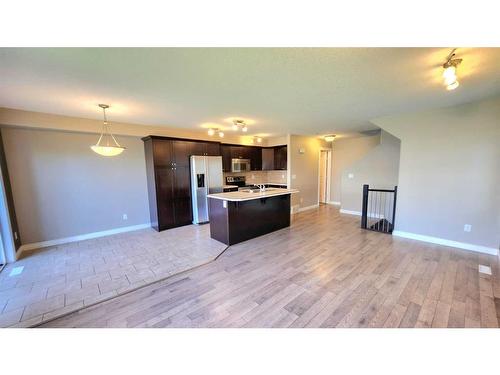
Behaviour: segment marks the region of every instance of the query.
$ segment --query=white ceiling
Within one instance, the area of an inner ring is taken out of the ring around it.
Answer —
[[[249,134],[276,135],[289,133],[302,134],[351,133],[376,128],[368,120],[381,116],[459,104],[480,99],[500,93],[500,48],[459,48],[456,56],[465,59],[457,72],[461,86],[450,93],[443,88],[440,68],[451,48],[160,48],[60,48],[30,48],[20,49],[0,48],[0,107],[5,107],[87,118],[100,119],[102,114],[96,104],[103,102],[112,105],[108,115],[112,121],[195,129],[209,123],[228,124],[223,120],[234,116],[254,120]]]

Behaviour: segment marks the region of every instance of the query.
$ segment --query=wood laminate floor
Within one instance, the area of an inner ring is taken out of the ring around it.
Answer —
[[[359,217],[338,214],[338,208],[331,206],[322,207],[295,215],[291,227],[231,247],[217,260],[209,264],[47,323],[42,327],[498,327],[496,306],[500,297],[499,268],[498,257],[491,256],[405,239],[359,229]],[[478,273],[478,264],[491,266],[493,276]]]

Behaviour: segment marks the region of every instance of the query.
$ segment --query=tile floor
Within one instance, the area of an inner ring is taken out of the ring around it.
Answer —
[[[211,239],[209,235],[209,225],[199,226],[191,225],[160,232],[147,229],[47,248],[34,251],[15,263],[7,265],[0,274],[0,327],[25,327],[37,324],[124,293],[142,286],[211,261],[225,249],[226,245]],[[18,275],[9,276],[13,268],[24,266],[23,271]]]

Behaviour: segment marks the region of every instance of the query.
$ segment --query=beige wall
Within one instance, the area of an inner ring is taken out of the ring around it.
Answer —
[[[322,148],[329,148],[329,145],[323,140],[316,137],[312,137],[295,135],[289,135],[288,144],[288,174],[289,188],[297,189],[301,192],[292,195],[292,206],[295,207],[294,210],[319,204],[318,203],[318,195],[319,191],[318,186],[319,153]],[[299,153],[300,148],[304,148],[304,154]]]
[[[50,240],[122,227],[148,223],[149,217],[143,141],[137,137],[118,137],[118,141],[128,149],[122,154],[112,158],[102,157],[91,151],[89,146],[97,141],[97,135],[71,132],[15,128],[1,128],[21,237],[23,244]],[[128,220],[123,220],[122,214],[128,214]]]
[[[380,143],[369,150],[363,157],[344,169],[341,175],[341,208],[345,210],[360,212],[362,204],[362,186],[367,183],[371,188],[392,189],[398,184],[398,177],[400,154],[400,140],[383,130],[380,135]],[[360,137],[357,143],[363,150],[366,143]],[[351,146],[356,147],[356,142]],[[348,178],[350,173],[353,178]],[[349,153],[352,155],[352,149]]]
[[[372,122],[401,139],[401,152],[396,220],[396,230],[498,249],[500,241],[500,97],[489,100],[431,111],[380,118]],[[464,224],[472,224],[472,232],[464,232]]]
[[[330,200],[334,202],[342,202],[341,185],[342,175],[348,167],[352,166],[356,161],[360,160],[369,152],[380,143],[380,134],[372,136],[357,137],[351,138],[341,138],[334,141],[333,145],[331,173],[330,196]]]

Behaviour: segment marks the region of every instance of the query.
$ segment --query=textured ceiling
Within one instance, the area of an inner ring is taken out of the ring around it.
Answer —
[[[461,87],[448,93],[442,85],[441,66],[451,48],[163,48],[34,48],[18,49],[0,48],[0,107],[4,107],[97,119],[101,116],[97,103],[104,102],[112,106],[109,112],[110,120],[124,122],[195,129],[211,123],[228,126],[227,119],[233,117],[249,118],[251,134],[316,134],[335,133],[346,134],[375,128],[368,120],[385,115],[448,106],[477,100],[500,93],[500,48],[459,48],[456,55],[464,60],[458,71]]]

